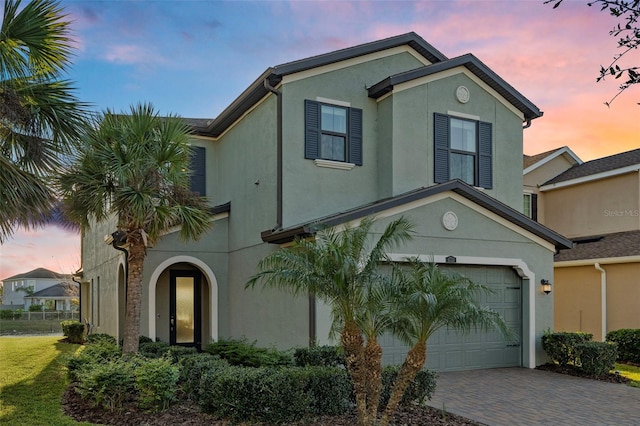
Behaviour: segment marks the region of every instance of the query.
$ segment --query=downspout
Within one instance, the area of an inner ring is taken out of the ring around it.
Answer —
[[[601,272],[601,315],[602,341],[605,341],[606,337],[607,323],[607,298],[606,300],[607,286],[606,271],[602,268],[599,262],[595,262],[594,266],[597,270]]]
[[[531,126],[532,122],[532,120],[530,119],[528,119],[525,124],[522,128],[523,130],[529,128]]]
[[[276,95],[277,99],[277,174],[276,178],[277,194],[276,224],[272,230],[275,231],[282,228],[282,165],[283,159],[282,150],[282,92],[276,89],[269,84],[268,78],[265,78],[264,83],[264,87],[271,92]]]

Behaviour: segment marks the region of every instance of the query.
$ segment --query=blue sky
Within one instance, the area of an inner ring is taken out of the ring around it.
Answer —
[[[395,1],[201,1],[184,0],[108,1],[64,0],[61,4],[71,20],[77,55],[68,77],[76,83],[79,98],[94,105],[95,109],[127,110],[130,105],[143,101],[153,103],[162,114],[173,113],[186,117],[214,118],[268,67],[295,60],[411,31],[417,33],[449,58],[471,52],[545,112],[525,133],[525,153],[532,154],[567,145],[584,161],[640,147],[640,88],[629,89],[608,108],[604,105],[617,91],[617,81],[595,82],[600,65],[607,65],[616,51],[616,40],[607,34],[617,21],[598,8],[588,7],[585,0],[567,0],[555,11],[541,0]],[[47,228],[34,233],[19,232],[0,248],[0,279],[42,266],[67,274],[80,267],[80,237],[58,229]],[[640,64],[640,52],[635,52],[626,62]]]

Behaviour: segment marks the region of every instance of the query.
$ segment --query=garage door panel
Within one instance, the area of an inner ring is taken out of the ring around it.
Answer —
[[[427,368],[439,371],[452,371],[456,370],[521,366],[521,350],[520,339],[513,342],[506,341],[498,331],[483,331],[473,329],[467,334],[449,328],[441,328],[432,335],[427,342]],[[478,283],[489,287],[495,291],[487,297],[479,296],[480,304],[495,310],[503,316],[509,328],[515,336],[521,336],[522,322],[521,280],[510,267],[442,265],[443,269],[455,271]],[[408,349],[396,339],[380,339],[383,350],[383,362],[398,364],[402,363]]]

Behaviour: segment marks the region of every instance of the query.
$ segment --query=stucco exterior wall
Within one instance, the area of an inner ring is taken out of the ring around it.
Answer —
[[[542,191],[544,195],[545,210],[544,225],[570,238],[634,230],[640,229],[640,193],[638,172],[633,172],[626,174],[556,189]]]
[[[580,266],[568,268],[556,268],[552,285],[553,296],[555,300],[554,315],[554,331],[584,332],[593,334],[593,340],[602,340],[601,305],[601,273],[592,266]]]
[[[607,332],[624,328],[631,328],[640,329],[640,262],[633,263],[604,265],[601,266],[606,270],[607,278]]]

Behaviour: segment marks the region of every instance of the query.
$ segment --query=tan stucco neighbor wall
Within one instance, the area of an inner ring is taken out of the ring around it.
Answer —
[[[638,188],[638,172],[631,172],[626,174],[556,189],[543,191],[545,209],[544,225],[570,238],[582,236],[611,233],[640,229],[640,192]]]
[[[593,334],[593,340],[604,340],[602,329],[602,287],[603,275],[595,266],[596,261],[591,265],[564,267],[556,267],[554,271],[554,283],[553,287],[554,303],[554,331],[560,331],[585,332]],[[598,265],[605,271],[604,276],[606,284],[606,332],[623,328],[640,328],[640,314],[638,310],[640,306],[640,262]]]

